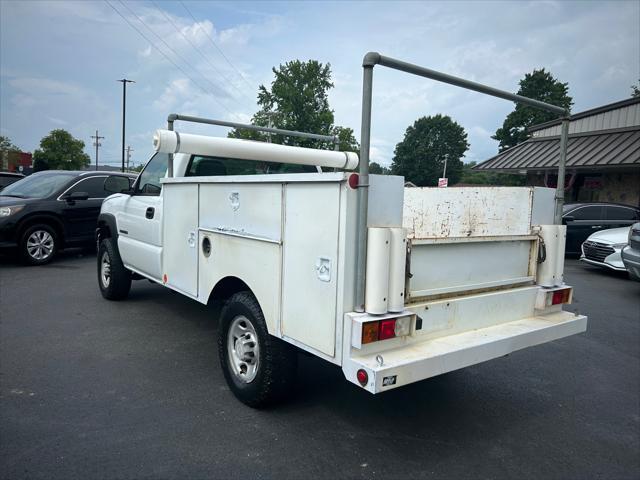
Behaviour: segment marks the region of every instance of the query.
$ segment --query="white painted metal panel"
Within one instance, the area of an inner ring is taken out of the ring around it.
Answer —
[[[404,177],[387,175],[370,175],[369,178],[368,221],[368,227],[401,227],[402,223],[404,194]]]
[[[197,296],[198,264],[197,258],[198,244],[198,185],[190,185],[172,185],[164,187],[164,220],[167,227],[163,232],[164,253],[163,258],[163,281],[166,274],[166,283],[171,287],[193,296]]]
[[[127,195],[122,204],[121,209],[113,212],[116,216],[119,233],[118,242],[123,262],[126,266],[149,277],[160,280],[162,273],[161,269],[162,239],[162,218],[163,196],[143,196],[137,195],[131,196]],[[153,208],[155,213],[152,219],[146,217],[147,208]]]
[[[533,198],[531,210],[531,226],[544,225],[549,225],[554,223],[555,202],[555,189],[540,187],[533,187]]]
[[[335,356],[338,248],[340,184],[290,184],[285,186],[285,221],[283,245],[284,251],[283,267],[282,314],[282,334],[330,356]]]
[[[507,235],[528,235],[530,231],[530,220],[533,189],[528,187],[453,187],[451,188],[405,188],[405,194],[403,226],[409,230],[409,238],[477,237]]]
[[[281,246],[274,243],[204,231],[200,230],[198,240],[199,272],[199,299],[202,303],[206,303],[212,291],[218,282],[227,277],[236,277],[246,283],[256,297],[264,315],[269,333],[276,335],[277,320],[280,314],[281,262]],[[205,236],[209,238],[211,245],[211,252],[209,256],[205,256],[202,247],[202,242]]]
[[[276,241],[281,241],[282,197],[282,184],[202,184],[200,188],[200,227],[215,230],[233,232],[267,238]]]
[[[526,282],[534,279],[529,273],[529,257],[531,249],[531,240],[523,240],[501,241],[496,240],[487,242],[431,243],[421,244],[415,241],[411,247],[409,299],[413,298],[494,287]]]

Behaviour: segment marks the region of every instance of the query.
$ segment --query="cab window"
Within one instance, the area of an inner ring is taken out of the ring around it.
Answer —
[[[187,167],[185,176],[218,176],[241,175],[275,174],[294,173],[312,173],[317,171],[315,166],[268,162],[262,162],[249,160],[208,156],[202,156],[194,155],[191,158]]]
[[[147,164],[140,175],[136,186],[135,193],[142,195],[151,195],[156,196],[160,194],[162,186],[160,180],[165,177],[168,165],[168,154],[164,153],[156,153]]]

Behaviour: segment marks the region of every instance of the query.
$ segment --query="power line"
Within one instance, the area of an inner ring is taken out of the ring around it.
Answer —
[[[211,95],[214,100],[230,114],[234,114],[222,103],[217,99],[215,95],[204,88],[195,80],[181,67],[177,64],[164,52],[156,45],[142,32],[134,25],[113,5],[108,0],[104,0],[121,18],[141,36],[168,61],[181,72],[184,76],[188,78],[206,95]]]
[[[201,50],[198,46],[193,43],[189,39],[178,27],[171,19],[161,7],[153,0],[151,2],[162,14],[166,19],[181,36],[190,44],[211,67],[230,85],[244,98],[243,92],[220,70],[215,66]]]
[[[195,72],[197,72],[197,68],[195,67],[177,52],[159,35],[138,15],[122,0],[118,0],[122,6],[126,8],[129,12],[137,18],[140,23],[141,23],[159,40],[179,59]],[[207,78],[203,75],[201,75],[203,79],[211,85],[215,89],[219,89],[227,95],[232,98],[234,97],[228,93],[224,88],[212,82]]]
[[[250,89],[250,91],[254,91],[254,87],[250,85],[244,76],[232,63],[227,57],[221,49],[215,42],[211,37],[206,30],[202,29],[202,30],[213,45],[220,53],[230,66],[237,72],[240,77]],[[190,11],[181,0],[179,2],[194,21],[198,28],[201,28],[198,22]]]

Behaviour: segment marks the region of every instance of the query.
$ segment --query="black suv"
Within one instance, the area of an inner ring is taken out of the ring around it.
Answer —
[[[20,180],[24,178],[24,174],[9,172],[0,172],[0,191],[7,186]]]
[[[629,226],[636,222],[640,221],[640,209],[629,205],[610,203],[568,203],[563,206],[563,224],[567,225],[566,254],[571,255],[581,254],[581,245],[591,234],[601,230]]]
[[[38,265],[49,263],[58,250],[66,247],[90,245],[94,242],[95,228],[103,199],[113,193],[104,189],[104,182],[108,176],[114,176],[112,172],[45,171],[36,173],[8,186],[0,192],[0,249],[17,248],[27,264]],[[122,190],[129,188],[135,179],[135,175],[117,173],[115,176],[122,178]]]

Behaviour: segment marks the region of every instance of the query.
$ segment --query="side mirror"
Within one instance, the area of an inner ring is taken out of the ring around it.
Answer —
[[[563,217],[563,223],[567,223],[572,222],[576,219],[575,218],[574,216],[567,216]]]
[[[63,197],[65,201],[72,202],[77,201],[86,200],[89,198],[89,194],[86,192],[82,192],[78,191],[69,194]]]
[[[104,182],[104,190],[111,193],[122,193],[131,194],[132,191],[130,185],[128,177],[118,176],[113,175],[107,177]]]

